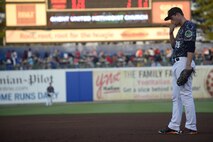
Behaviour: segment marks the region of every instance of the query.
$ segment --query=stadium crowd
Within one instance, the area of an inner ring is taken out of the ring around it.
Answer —
[[[121,50],[116,53],[110,54],[106,53],[103,51],[98,51],[93,49],[89,51],[80,51],[76,47],[75,51],[71,52],[61,51],[58,49],[46,51],[43,54],[36,50],[35,51],[30,48],[27,48],[21,52],[16,52],[15,48],[12,50],[7,49],[6,54],[0,54],[0,70],[16,70],[39,69],[49,69],[82,68],[94,68],[117,67],[147,67],[154,66],[152,67],[161,66],[170,66],[172,63],[172,51],[169,47],[163,50],[157,49],[159,48],[138,49],[133,53],[126,54]],[[203,48],[203,50],[195,53],[194,59],[197,65],[213,65],[213,48]]]

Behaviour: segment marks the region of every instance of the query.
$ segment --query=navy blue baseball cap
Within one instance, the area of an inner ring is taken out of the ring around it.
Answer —
[[[165,21],[170,20],[172,16],[176,14],[176,13],[180,13],[182,16],[183,14],[182,10],[178,7],[175,7],[171,8],[168,12],[168,16],[163,20]]]

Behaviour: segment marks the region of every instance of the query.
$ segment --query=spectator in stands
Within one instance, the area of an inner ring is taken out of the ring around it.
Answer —
[[[72,68],[73,66],[73,61],[74,55],[73,57],[72,53],[68,53],[68,60],[69,64],[68,68]]]
[[[107,67],[132,67],[155,66],[167,66],[171,64],[170,60],[171,58],[172,52],[170,48],[165,49],[161,50],[154,48],[142,49],[138,49],[131,52],[128,51],[128,54],[124,54],[124,50],[120,50],[116,53],[109,51],[100,50],[100,51],[93,48],[90,50],[82,50],[85,52],[80,52],[77,47],[74,52],[69,52],[65,51],[61,48],[60,50],[56,49],[52,50],[53,49],[46,49],[46,51],[35,50],[35,54],[31,49],[32,48],[27,49],[23,48],[22,51],[14,49],[9,49],[2,53],[1,51],[0,64],[0,70],[13,70],[18,69],[22,70],[29,69],[46,69],[69,68],[84,68]],[[195,55],[195,62],[199,65],[213,65],[213,48],[204,48],[203,50],[199,50]]]
[[[79,67],[79,62],[80,58],[76,56],[74,56],[74,62],[73,60],[74,66],[75,68],[79,68],[80,66]]]
[[[46,59],[49,57],[49,52],[47,51],[45,51],[44,56],[43,58]]]
[[[56,59],[55,57],[50,56],[47,61],[47,68],[51,69],[55,69],[59,68],[59,64]]]
[[[34,64],[34,60],[32,56],[27,59],[27,65],[28,63],[27,68],[28,69],[33,69]]]
[[[160,50],[157,48],[154,50],[154,65],[157,66],[161,66],[161,60],[162,62],[161,54]]]
[[[153,48],[149,48],[148,51],[148,53],[150,61],[154,60],[154,57],[155,53]]]
[[[76,48],[75,53],[75,57],[79,59],[80,59],[81,54],[79,50]]]
[[[138,49],[135,54],[136,57],[141,58],[143,55],[143,50],[142,49]]]
[[[11,59],[11,50],[8,50],[6,53],[6,59]]]
[[[125,60],[126,62],[126,57],[123,52],[124,51],[118,51],[117,56],[117,67],[125,67],[126,64]]]
[[[102,50],[99,54],[99,62],[98,62],[100,66],[101,67],[105,67],[106,65],[106,57],[104,52]]]
[[[161,50],[161,64],[162,66],[166,66],[171,65],[167,62],[166,51],[162,50]]]
[[[94,63],[91,61],[93,61],[93,57],[91,53],[89,52],[88,51],[85,59],[85,67],[90,68],[94,68]]]
[[[213,58],[212,57],[212,53],[210,49],[206,48],[204,48],[203,52],[203,56],[204,60],[203,64],[206,65],[211,63]]]
[[[111,56],[110,55],[106,55],[106,62],[107,66],[112,66],[113,61],[112,60]]]
[[[16,68],[18,57],[17,52],[14,50],[12,50],[11,57],[14,68]]]
[[[5,62],[6,66],[6,70],[13,70],[13,66],[11,56],[11,52],[9,49],[6,54],[6,64]]]
[[[134,55],[129,55],[128,57],[127,55],[127,60],[126,61],[127,65],[125,66],[130,67],[135,67],[134,62]]]
[[[29,48],[27,52],[27,58],[31,58],[33,55],[31,48]]]
[[[116,54],[113,54],[112,57],[112,67],[117,67],[117,61],[118,59]]]
[[[171,56],[172,58],[172,49],[171,48],[167,48],[166,51],[166,57],[167,61],[165,61],[169,64],[167,65],[171,65],[172,60]]]
[[[136,67],[140,67],[144,66],[144,59],[143,50],[142,49],[138,49],[135,54],[135,58],[132,56],[134,63]],[[133,63],[131,60],[130,63],[129,61],[127,66],[131,66]]]
[[[22,62],[23,61],[27,60],[28,56],[28,51],[26,50],[24,50],[22,58]]]
[[[195,52],[195,55],[194,60],[197,66],[198,65],[202,65],[203,64],[203,60],[202,55],[201,53]]]
[[[211,49],[210,47],[211,59],[210,65],[213,65],[213,46]]]

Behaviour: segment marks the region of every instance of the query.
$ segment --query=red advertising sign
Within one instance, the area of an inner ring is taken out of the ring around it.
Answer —
[[[36,15],[35,17],[36,13],[35,15],[36,11],[36,8],[34,4],[29,4],[25,5],[23,4],[21,5],[16,5],[16,11],[17,25],[35,25],[36,23]]]

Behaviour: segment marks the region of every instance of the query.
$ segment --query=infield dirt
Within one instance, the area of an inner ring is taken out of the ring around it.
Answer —
[[[188,141],[197,142],[212,142],[213,136],[213,113],[198,113],[197,118],[199,134],[197,135],[188,135],[184,134],[178,135],[162,135],[157,133],[159,129],[166,127],[170,119],[171,115],[170,113],[131,113],[125,114],[119,113],[121,114],[89,114],[67,115],[42,115],[20,116],[0,116],[0,142],[185,142],[183,141],[190,142]],[[182,126],[182,130],[184,127],[185,115],[183,115]]]

